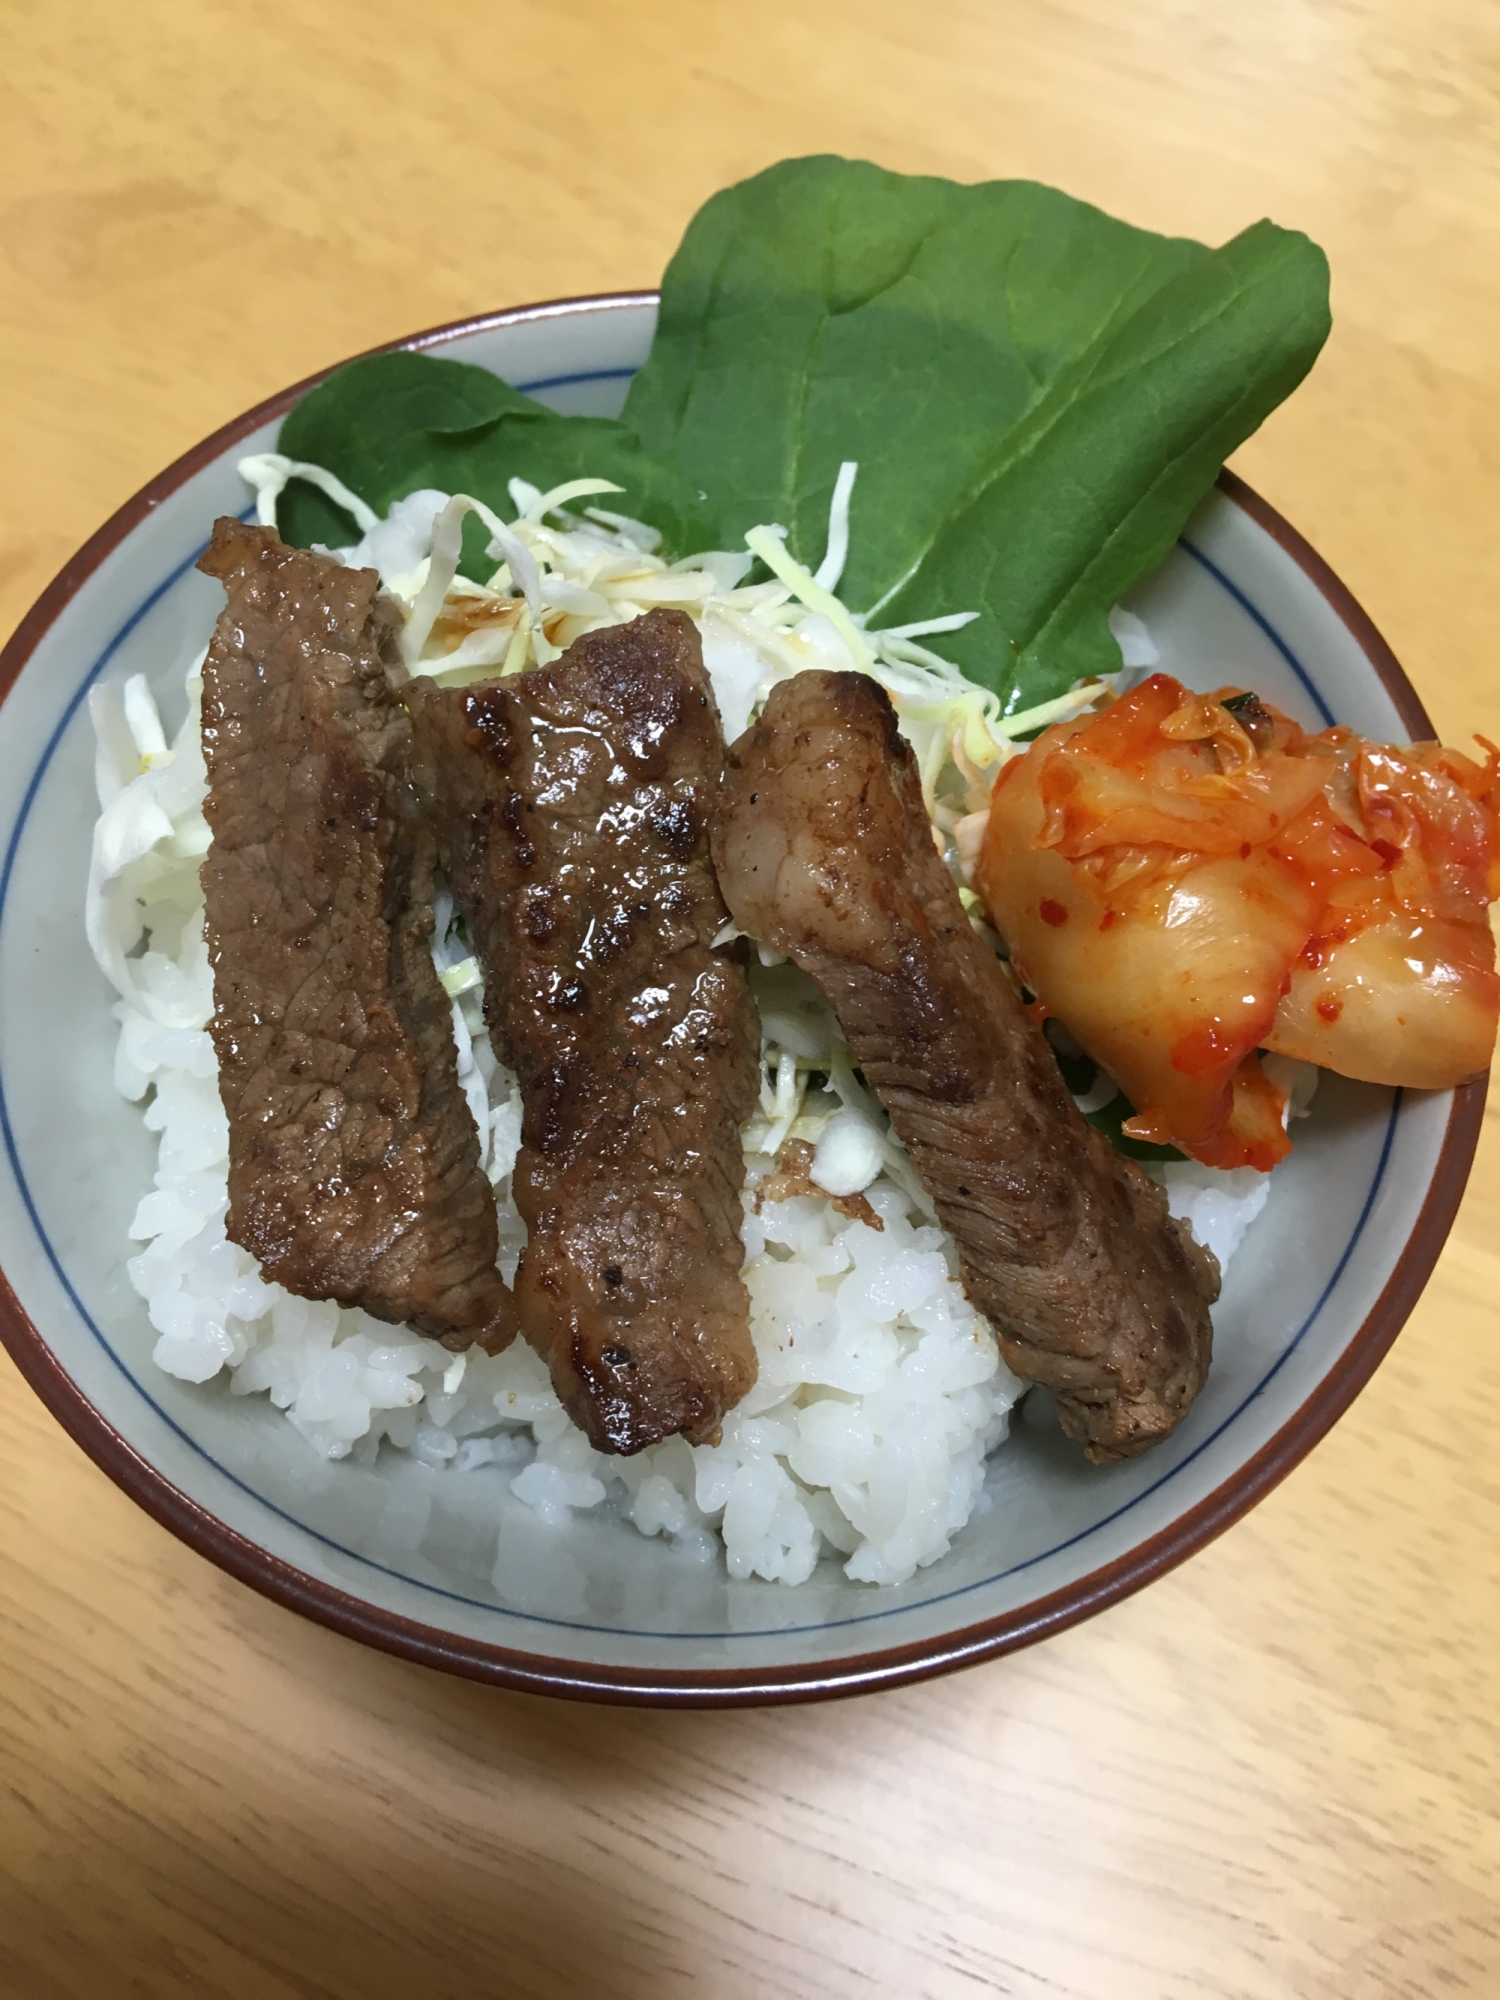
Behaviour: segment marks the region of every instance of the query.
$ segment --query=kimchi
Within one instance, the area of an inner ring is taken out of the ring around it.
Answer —
[[[1257,1051],[1277,1051],[1371,1083],[1446,1088],[1484,1071],[1494,1046],[1500,991],[1487,908],[1500,885],[1500,753],[1486,742],[1483,763],[1433,742],[1400,747],[1370,743],[1343,726],[1312,734],[1252,694],[1229,688],[1204,697],[1159,673],[1103,710],[1054,726],[999,772],[975,872],[977,887],[1041,1013],[1056,1016],[1137,1107],[1128,1134],[1176,1147],[1209,1166],[1270,1168],[1287,1150],[1284,1095],[1262,1069]]]

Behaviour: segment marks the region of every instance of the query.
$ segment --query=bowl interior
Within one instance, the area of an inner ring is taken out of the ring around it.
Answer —
[[[151,1178],[154,1146],[138,1111],[113,1091],[111,997],[85,946],[81,912],[94,804],[87,686],[146,672],[171,724],[180,716],[185,663],[203,645],[221,596],[192,566],[216,514],[248,507],[234,460],[274,442],[273,418],[206,452],[95,566],[40,633],[0,711],[8,770],[0,907],[0,1258],[24,1320],[11,1326],[12,1348],[77,1435],[160,1515],[234,1570],[347,1628],[475,1673],[585,1690],[827,1690],[939,1664],[1036,1633],[1145,1578],[1234,1514],[1321,1426],[1320,1407],[1336,1413],[1388,1340],[1392,1296],[1437,1223],[1422,1211],[1455,1114],[1451,1096],[1392,1092],[1327,1078],[1233,1267],[1217,1313],[1215,1365],[1197,1407],[1170,1442],[1134,1464],[1092,1469],[1062,1438],[1041,1399],[1031,1398],[1015,1439],[992,1459],[984,1501],[948,1556],[896,1590],[853,1584],[829,1561],[800,1589],[733,1581],[614,1520],[581,1514],[562,1530],[542,1526],[494,1465],[455,1475],[388,1451],[371,1467],[321,1461],[265,1399],[180,1383],[152,1367],[153,1334],[124,1273],[130,1215]],[[1134,597],[1170,671],[1203,690],[1231,680],[1253,687],[1311,726],[1338,719],[1381,738],[1410,736],[1411,718],[1323,587],[1240,502],[1219,490],[1205,502],[1173,555]],[[655,307],[633,299],[518,315],[433,340],[443,351],[490,367],[563,410],[611,415],[648,346]]]

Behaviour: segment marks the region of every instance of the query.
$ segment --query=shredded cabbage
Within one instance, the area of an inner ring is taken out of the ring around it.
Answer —
[[[189,994],[178,992],[167,959],[147,965],[132,955],[149,920],[154,931],[169,932],[174,911],[159,906],[179,893],[182,860],[200,858],[208,849],[211,835],[201,807],[207,782],[201,747],[201,668],[204,654],[197,656],[187,674],[188,711],[172,745],[167,745],[158,710],[144,675],[134,675],[121,685],[98,683],[89,690],[89,706],[96,733],[96,782],[101,809],[93,834],[85,911],[86,932],[93,954],[123,1000],[163,1028],[198,1028],[197,1007]],[[175,914],[185,920],[191,913],[185,904]]]
[[[396,501],[383,521],[323,469],[266,453],[241,462],[241,472],[256,491],[258,518],[274,524],[279,496],[290,477],[309,478],[350,510],[361,530],[360,542],[334,553],[351,564],[374,567],[407,613],[401,648],[409,668],[454,686],[552,661],[580,634],[667,606],[695,619],[727,738],[733,740],[755,717],[776,681],[813,666],[864,671],[885,687],[918,763],[927,809],[951,866],[955,827],[984,807],[996,773],[1030,732],[1086,708],[1102,690],[1093,682],[1029,712],[1002,720],[998,699],[921,641],[960,629],[978,614],[964,610],[913,625],[870,631],[835,595],[849,546],[850,506],[859,466],[852,460],[841,465],[831,502],[827,550],[816,574],[795,561],[775,523],[751,529],[743,552],[712,551],[669,563],[658,552],[661,537],[649,525],[593,504],[620,489],[604,479],[575,478],[544,493],[520,478],[509,482],[515,519],[507,523],[473,496],[427,490]],[[498,567],[484,584],[459,574],[463,521],[472,512],[489,530],[488,556]],[[1118,628],[1133,662],[1150,643],[1139,623],[1122,612]],[[746,583],[757,556],[771,573],[769,580]]]

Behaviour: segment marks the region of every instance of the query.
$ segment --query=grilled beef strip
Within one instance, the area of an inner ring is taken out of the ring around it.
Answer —
[[[975,935],[932,837],[914,760],[883,690],[860,674],[808,671],[775,686],[761,718],[734,745],[713,849],[722,888],[737,926],[799,963],[825,991],[866,1079],[879,1095],[958,1246],[966,1295],[992,1321],[1009,1367],[1053,1392],[1064,1429],[1098,1463],[1137,1454],[1168,1435],[1192,1404],[1208,1369],[1218,1265],[1167,1212],[1166,1194],[1082,1118],[1066,1088],[1051,1050],[992,951]]]
[[[378,575],[284,546],[274,531],[222,517],[199,567],[222,582],[228,596],[203,668],[203,735],[212,844],[202,869],[216,1005],[211,1025],[230,1136],[228,1235],[259,1258],[264,1274],[298,1295],[361,1307],[383,1321],[405,1322],[455,1348],[502,1345],[511,1336],[510,1296],[498,1272],[495,1197],[480,1167],[477,1132],[458,1083],[450,1006],[431,962],[434,847],[410,787],[410,723],[394,688],[396,612],[377,595]]]
[[[758,1022],[741,963],[712,944],[727,916],[711,868],[707,831],[725,754],[695,627],[679,613],[659,612],[584,636],[552,665],[481,686],[445,690],[418,676],[406,692],[414,723],[418,784],[436,828],[442,865],[482,961],[491,1043],[520,1078],[524,1133],[511,1187],[529,1233],[515,1283],[520,1324],[546,1356],[559,1397],[598,1448],[628,1455],[674,1432],[708,1441],[756,1377],[740,1238],[743,1161],[738,1128],[753,1106],[758,1084]]]

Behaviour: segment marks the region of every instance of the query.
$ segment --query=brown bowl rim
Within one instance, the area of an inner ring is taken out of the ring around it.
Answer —
[[[72,1438],[109,1477],[157,1521],[232,1576],[279,1603],[356,1640],[427,1666],[517,1691],[641,1706],[726,1707],[823,1699],[903,1685],[988,1660],[1064,1630],[1133,1593],[1200,1550],[1242,1516],[1292,1470],[1343,1414],[1383,1360],[1431,1274],[1459,1205],[1482,1126],[1485,1078],[1455,1089],[1438,1161],[1415,1225],[1386,1286],[1328,1375],[1276,1435],[1214,1492],[1125,1556],[1026,1606],[940,1637],[785,1668],[635,1669],[566,1661],[451,1634],[365,1602],[291,1565],[224,1523],[173,1485],[100,1414],[68,1375],[0,1272],[0,1338],[25,1379]],[[47,629],[92,573],[164,499],[238,440],[279,416],[333,370],[324,369],[264,400],[192,447],[127,500],[57,573],[0,652],[0,705]],[[1357,642],[1392,700],[1412,741],[1433,735],[1427,713],[1389,646],[1349,590],[1296,530],[1244,481],[1226,468],[1217,484],[1304,572]],[[492,328],[658,302],[655,290],[563,298],[451,322],[366,350],[371,353],[424,349]]]

